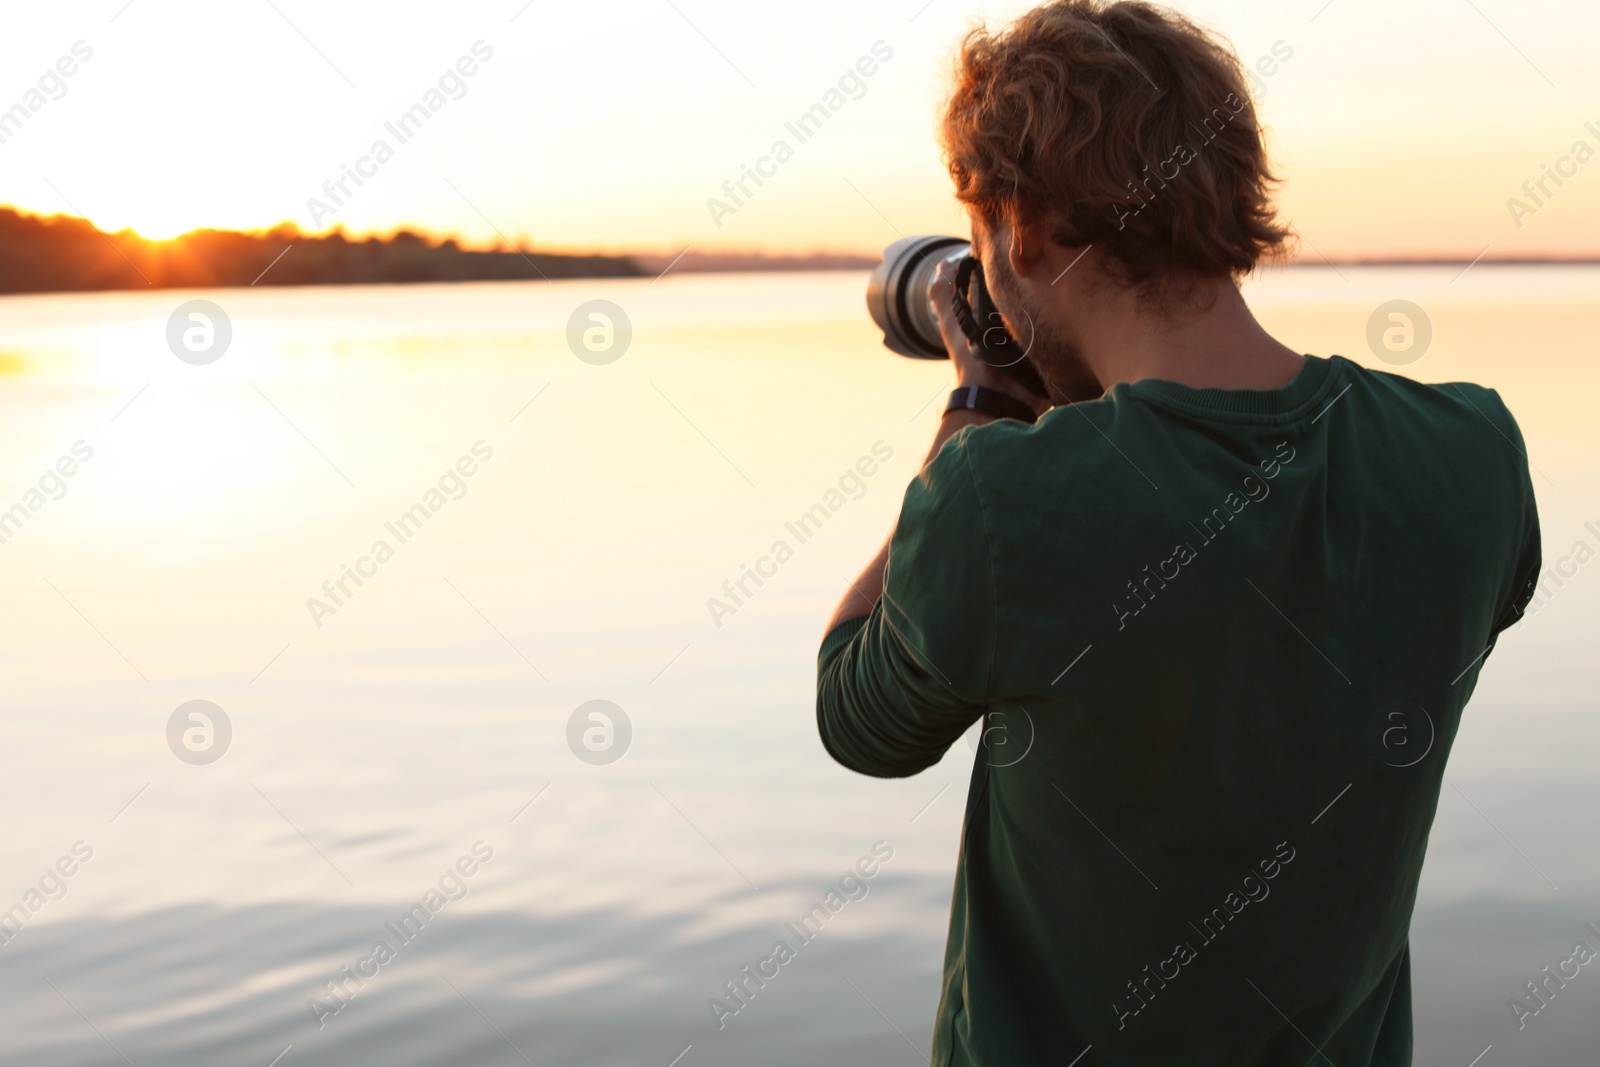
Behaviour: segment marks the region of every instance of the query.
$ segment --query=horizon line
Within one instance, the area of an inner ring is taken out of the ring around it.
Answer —
[[[701,247],[690,241],[668,251],[646,247],[620,251],[617,246],[537,247],[530,241],[471,241],[456,233],[433,231],[419,224],[402,223],[385,230],[348,231],[341,223],[320,231],[306,231],[292,220],[283,220],[268,227],[252,229],[201,226],[167,237],[148,237],[132,225],[109,231],[85,216],[59,212],[48,214],[28,211],[13,204],[0,204],[0,212],[10,212],[21,218],[81,222],[106,237],[127,235],[150,244],[172,244],[201,233],[224,233],[260,239],[291,231],[296,238],[318,240],[339,237],[349,242],[392,241],[405,233],[437,246],[451,242],[464,251],[517,251],[569,256],[606,256],[648,260],[663,259],[786,261],[862,260],[864,266],[881,259],[881,252],[852,249],[775,249],[768,247],[733,246]],[[1298,256],[1262,266],[1448,266],[1477,265],[1600,265],[1600,248],[1589,252],[1499,255],[1415,252]]]

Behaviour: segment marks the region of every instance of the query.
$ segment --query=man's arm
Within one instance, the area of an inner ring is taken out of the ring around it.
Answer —
[[[955,319],[951,306],[955,283],[955,266],[946,262],[940,266],[931,294],[945,344],[955,370],[957,387],[980,386],[1010,394],[1042,412],[1049,405],[1029,394],[1005,373],[985,362],[973,349]],[[891,535],[844,594],[824,631],[829,634],[842,622],[870,614],[882,595],[892,531]],[[938,425],[932,445],[923,463],[924,469],[932,462],[947,441],[965,427],[982,425],[995,421],[994,416],[966,409],[944,413]]]
[[[888,537],[873,558],[845,592],[828,624],[825,632],[832,632],[839,624],[850,619],[869,615],[882,595],[892,533]],[[983,413],[964,409],[958,409],[944,415],[940,422],[931,448],[923,463],[924,469],[938,454],[945,442],[966,426],[982,425],[994,421],[994,417]]]
[[[996,644],[993,557],[969,449],[947,444],[962,430],[994,421],[992,416],[960,409],[943,415],[923,469],[907,491],[894,534],[849,589],[834,614],[819,653],[817,715],[819,734],[827,751],[842,764],[861,773],[884,777],[912,775],[937,761],[986,706]],[[1036,412],[1046,406],[974,354],[947,310],[954,279],[941,275],[940,319],[960,384],[1000,390],[1027,402]]]
[[[947,445],[908,487],[890,550],[892,563],[882,575],[883,593],[868,615],[844,619],[824,637],[818,656],[817,711],[818,732],[829,755],[848,768],[877,777],[911,776],[936,762],[988,704],[997,644],[994,553],[966,437]]]

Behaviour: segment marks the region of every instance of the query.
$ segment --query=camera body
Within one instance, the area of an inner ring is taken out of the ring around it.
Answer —
[[[866,292],[869,313],[884,335],[884,346],[900,355],[921,359],[948,359],[930,291],[940,264],[949,262],[958,268],[957,284],[953,300],[955,316],[973,347],[986,362],[1015,379],[1036,396],[1048,397],[1048,391],[1024,348],[1007,329],[988,292],[980,263],[972,254],[970,241],[950,236],[918,236],[899,239],[885,249],[883,261],[872,271]]]

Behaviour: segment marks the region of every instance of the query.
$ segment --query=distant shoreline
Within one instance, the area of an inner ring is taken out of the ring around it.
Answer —
[[[163,289],[411,284],[493,281],[659,278],[674,274],[866,271],[879,263],[877,255],[841,252],[791,254],[698,250],[691,244],[678,253],[580,254],[539,251],[527,248],[464,249],[453,239],[438,239],[403,230],[386,237],[349,238],[341,231],[310,236],[287,224],[261,234],[201,229],[167,240],[149,240],[130,230],[107,234],[82,218],[33,216],[0,207],[0,295]],[[1421,256],[1301,260],[1283,266],[1298,268],[1529,266],[1579,266],[1600,264],[1600,256],[1534,256],[1463,259]]]
[[[29,216],[0,208],[0,294],[264,286],[421,283],[430,282],[644,276],[642,268],[624,256],[561,255],[520,248],[479,251],[462,249],[455,240],[436,241],[405,230],[386,238],[349,239],[341,232],[311,237],[288,225],[260,234],[200,229],[166,241],[147,240],[131,230],[107,234],[82,218]]]

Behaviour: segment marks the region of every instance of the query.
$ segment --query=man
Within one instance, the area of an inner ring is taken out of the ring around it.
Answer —
[[[1274,216],[1260,129],[1236,58],[1186,20],[1139,3],[1055,0],[998,35],[976,29],[965,42],[943,130],[947,159],[998,309],[1061,405],[1049,409],[975,354],[948,308],[954,278],[942,274],[935,297],[959,384],[1005,393],[1042,415],[1032,424],[951,405],[889,542],[844,596],[819,653],[818,723],[826,749],[844,765],[871,776],[909,776],[933,764],[982,715],[987,715],[969,789],[934,1044],[935,1063],[1011,1067],[1037,1064],[1396,1065],[1412,1060],[1408,925],[1450,744],[1495,635],[1521,616],[1540,565],[1538,521],[1519,430],[1495,392],[1470,384],[1431,386],[1294,351],[1269,336],[1249,313],[1236,283],[1287,238]]]

